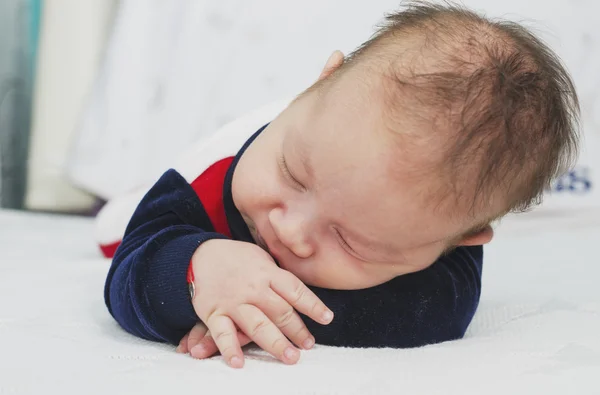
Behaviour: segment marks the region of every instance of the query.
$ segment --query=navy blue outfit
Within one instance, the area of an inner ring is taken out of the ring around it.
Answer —
[[[140,202],[128,225],[121,243],[115,253],[105,284],[105,303],[112,316],[127,332],[144,339],[175,344],[199,321],[190,300],[186,275],[192,255],[202,242],[215,238],[228,238],[216,231],[195,190],[179,173],[172,169],[165,172]],[[476,311],[480,296],[483,253],[482,246],[458,247],[422,271],[397,277],[383,284],[362,290],[334,290],[310,287],[316,294],[336,315],[330,325],[322,325],[301,314],[302,318],[318,344],[349,347],[379,347],[410,348],[462,338]],[[224,177],[222,196],[226,217],[233,239],[253,243],[249,230],[233,202],[231,187],[232,176],[239,159],[264,126],[248,140],[232,161]]]

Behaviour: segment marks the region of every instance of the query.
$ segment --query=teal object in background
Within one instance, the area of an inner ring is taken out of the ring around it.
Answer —
[[[5,0],[0,3],[0,207],[18,209],[22,208],[25,194],[27,169],[27,158],[31,120],[35,66],[38,43],[42,5],[41,0]]]

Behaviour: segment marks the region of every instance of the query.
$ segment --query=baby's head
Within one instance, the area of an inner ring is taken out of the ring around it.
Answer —
[[[458,7],[411,3],[402,11],[388,17],[386,26],[345,60],[338,51],[329,60],[318,82],[303,93],[262,132],[241,158],[233,178],[233,198],[259,245],[269,250],[282,266],[310,285],[340,289],[358,289],[380,284],[394,277],[424,269],[454,247],[487,244],[494,235],[490,223],[510,212],[524,211],[538,203],[549,184],[572,164],[577,152],[578,100],[571,80],[555,55],[524,28],[512,23],[490,21]]]

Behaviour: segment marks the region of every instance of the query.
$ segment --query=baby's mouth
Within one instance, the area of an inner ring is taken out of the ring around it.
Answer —
[[[243,217],[243,218],[247,225],[250,232],[252,238],[257,245],[266,251],[269,252],[268,246],[256,228],[253,222],[248,218],[244,216]]]
[[[266,251],[269,252],[269,249],[266,243],[258,231],[254,230],[255,234],[253,237],[255,238],[255,241],[259,247],[260,247]]]
[[[277,266],[281,266],[278,260],[271,252],[267,244],[258,231],[252,222],[244,218],[245,219],[251,235],[253,239],[256,244],[270,255],[271,255]]]

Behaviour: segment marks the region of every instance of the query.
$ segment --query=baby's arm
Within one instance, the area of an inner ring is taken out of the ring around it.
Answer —
[[[128,225],[123,239],[113,259],[105,285],[105,302],[112,316],[127,331],[144,339],[167,342],[175,344],[199,321],[191,302],[187,286],[186,273],[192,256],[202,242],[210,239],[226,237],[212,231],[212,226],[191,186],[177,172],[170,170],[163,175],[140,202]]]
[[[350,291],[339,291],[317,288],[311,288],[315,293],[335,314],[335,319],[327,326],[321,326],[303,316],[309,330],[320,344],[351,347],[383,347],[406,348],[414,347],[462,338],[478,306],[480,294],[483,251],[481,246],[458,248],[423,271],[398,277],[387,283],[369,289]]]

